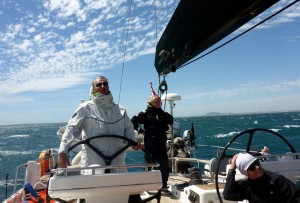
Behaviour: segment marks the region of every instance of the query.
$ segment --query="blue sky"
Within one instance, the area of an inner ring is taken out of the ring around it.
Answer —
[[[179,0],[150,1],[133,0],[129,23],[125,59],[123,63],[130,1],[85,0],[25,0],[21,1],[1,0],[0,7],[0,125],[11,124],[67,122],[82,99],[88,99],[91,82],[97,75],[103,75],[109,78],[111,90],[115,101],[126,107],[130,117],[146,108],[146,102],[150,94],[149,82],[153,83],[154,89],[158,89],[158,76],[154,67],[154,56],[155,46]],[[180,94],[183,99],[176,102],[174,117],[191,116],[198,116],[211,112],[232,113],[300,110],[300,2],[291,8],[247,34],[213,53],[167,76],[168,92]],[[229,38],[244,30],[277,10],[291,1],[281,1],[233,34]],[[155,27],[155,12],[157,21],[157,33]],[[165,110],[170,110],[168,104]]]

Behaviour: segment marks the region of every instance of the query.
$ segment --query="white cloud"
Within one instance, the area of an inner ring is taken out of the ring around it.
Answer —
[[[31,42],[29,40],[25,40],[19,45],[19,49],[23,50],[24,51],[29,50],[27,49],[31,46]]]
[[[299,110],[299,103],[300,97],[299,93],[294,95],[273,96],[266,98],[242,98],[238,100],[227,100],[221,99],[209,102],[201,101],[201,100],[195,103],[185,103],[183,106],[180,101],[176,103],[175,115],[186,116],[197,116],[212,112],[229,113],[252,113],[274,111],[286,111]],[[183,97],[181,98],[184,100],[187,98]],[[284,106],[282,104],[288,104]]]
[[[5,29],[0,32],[1,53],[0,65],[7,68],[0,78],[1,79],[0,92],[15,94],[16,90],[11,89],[11,84],[25,84],[23,91],[34,91],[38,90],[33,81],[61,79],[67,81],[69,77],[74,79],[73,85],[77,82],[76,76],[85,73],[92,73],[96,70],[106,69],[122,63],[124,51],[125,38],[127,30],[128,2],[121,0],[114,1],[100,0],[95,1],[89,0],[82,2],[78,0],[51,0],[44,3],[44,7],[40,7],[36,12],[31,11],[30,14],[4,25]],[[153,1],[137,1],[133,3],[128,36],[126,59],[132,60],[142,55],[154,53],[155,49],[156,38],[162,33],[165,26],[178,1],[156,1],[157,15],[158,36],[156,36],[155,26],[154,15],[150,10],[154,8]],[[237,94],[258,91],[278,91],[298,85],[299,81],[294,81],[294,83],[278,84],[261,88],[253,85],[249,86],[241,86],[233,89],[202,93],[198,95],[188,96],[188,98],[201,98],[205,97],[212,98],[231,97]],[[288,12],[269,23],[269,25],[291,21],[300,15],[300,6],[298,5]],[[59,80],[58,82],[48,83],[47,92],[59,88],[70,87]]]
[[[70,45],[80,43],[80,41],[84,39],[84,35],[82,31],[80,31],[72,35],[71,36],[70,40],[68,44],[70,44],[68,45],[72,44]]]
[[[33,27],[29,28],[27,31],[30,33],[32,33],[36,31],[37,30]]]
[[[226,98],[239,96],[240,98],[244,98],[246,94],[255,95],[266,95],[264,96],[268,97],[270,92],[271,93],[277,92],[275,93],[282,92],[283,94],[287,91],[291,91],[295,88],[300,88],[300,79],[296,79],[298,80],[290,81],[286,81],[275,83],[257,82],[253,83],[241,84],[229,89],[223,89],[207,92],[198,93],[194,94],[184,95],[185,100],[204,99],[214,100],[215,99],[226,99]]]
[[[51,11],[58,10],[61,12],[57,15],[61,17],[66,17],[74,14],[79,11],[80,7],[80,1],[78,0],[49,0],[51,1],[47,4],[46,2],[45,6],[49,8]]]

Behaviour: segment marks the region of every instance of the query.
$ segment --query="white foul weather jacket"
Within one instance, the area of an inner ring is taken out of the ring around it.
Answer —
[[[63,134],[59,150],[59,153],[63,152],[67,153],[68,149],[78,140],[82,140],[99,135],[115,135],[124,136],[132,140],[136,141],[133,125],[127,114],[125,109],[117,104],[113,103],[111,98],[110,102],[102,104],[97,102],[96,100],[92,100],[82,103],[77,109],[68,123],[64,134]],[[120,149],[124,145],[124,141],[122,139],[108,138],[98,138],[91,142],[95,147],[105,155],[110,156]],[[88,146],[82,144],[81,166],[84,167],[94,164],[105,166],[104,160],[100,157]],[[110,165],[125,165],[126,152],[123,152],[112,161]],[[125,170],[120,170],[124,172]]]

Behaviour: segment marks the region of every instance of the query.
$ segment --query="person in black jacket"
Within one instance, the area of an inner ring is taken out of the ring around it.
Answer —
[[[134,129],[140,133],[144,133],[144,147],[146,151],[150,154],[153,162],[159,163],[159,170],[161,171],[162,177],[163,188],[162,189],[163,192],[168,192],[167,187],[167,183],[169,175],[169,168],[167,150],[166,146],[167,140],[167,130],[170,128],[167,126],[173,124],[173,117],[168,113],[161,109],[162,103],[161,98],[155,94],[155,93],[152,89],[152,94],[149,99],[147,109],[138,113],[138,115],[133,116],[131,120],[134,126]],[[151,161],[145,156],[145,160],[148,164]],[[143,125],[142,129],[139,124]]]
[[[240,153],[235,155],[231,161],[231,169],[229,169],[223,194],[225,200],[240,201],[247,200],[251,203],[300,203],[300,194],[299,190],[297,191],[296,185],[291,181],[283,176],[263,169],[260,164],[260,162],[258,159],[247,153]],[[244,175],[248,176],[248,179],[240,180],[235,181],[236,168]]]

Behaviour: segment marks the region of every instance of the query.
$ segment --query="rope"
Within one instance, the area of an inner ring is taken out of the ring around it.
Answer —
[[[283,11],[290,7],[299,1],[300,1],[300,0],[295,0],[295,1],[289,4],[273,14],[262,21],[253,26],[247,30],[245,31],[233,38],[224,43],[210,51],[204,54],[189,62],[178,67],[177,69],[179,69],[196,61],[219,49],[224,46],[238,38],[243,35],[250,31],[256,27],[260,25],[268,20],[272,18]]]
[[[128,40],[129,24],[131,15],[132,5],[132,0],[130,0],[130,5],[128,15],[127,21],[126,36],[124,47],[124,51],[123,58],[122,66],[121,77],[120,81],[119,94],[118,103],[119,105],[121,94],[122,84],[124,72],[125,62],[126,57],[127,45]]]

